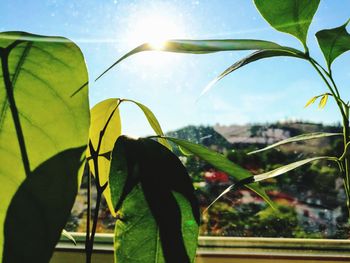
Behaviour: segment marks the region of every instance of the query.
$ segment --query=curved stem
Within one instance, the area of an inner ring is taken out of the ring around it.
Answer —
[[[328,74],[327,72],[328,77],[330,80],[338,96],[338,98],[342,103],[345,110],[345,112],[348,118],[349,116],[346,111],[350,110],[349,109],[349,105],[342,100],[336,84],[333,78],[333,76],[331,70]]]
[[[332,73],[330,68],[329,71],[328,71],[317,62],[317,61],[310,57],[310,60],[316,65],[320,68],[321,68],[324,73],[331,81],[333,85],[335,91],[339,99],[340,99],[340,94],[338,89],[332,77]]]
[[[338,95],[339,92],[335,92],[336,88],[333,89],[332,87],[326,78],[322,73],[315,62],[314,61],[314,60],[310,58],[309,61],[311,64],[315,69],[321,77],[327,86],[334,98],[342,115],[343,118],[346,118],[346,116],[341,102]]]
[[[335,88],[335,92],[336,91],[339,98],[340,98],[340,95],[338,90],[337,85],[336,85],[332,75],[332,72],[331,72],[327,74],[332,83],[334,88]]]

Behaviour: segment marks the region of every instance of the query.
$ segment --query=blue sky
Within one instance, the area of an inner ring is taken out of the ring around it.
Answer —
[[[304,120],[317,122],[336,123],[341,119],[331,98],[324,110],[319,110],[315,105],[304,110],[305,103],[312,97],[327,91],[325,86],[308,63],[290,58],[274,58],[251,64],[230,75],[220,82],[209,92],[198,100],[199,95],[203,89],[214,77],[249,52],[230,52],[201,55],[189,55],[152,52],[138,54],[126,60],[96,83],[92,80],[119,57],[143,41],[151,40],[156,37],[204,39],[219,38],[245,38],[271,40],[283,45],[302,48],[301,44],[291,36],[274,30],[260,17],[252,2],[247,0],[193,1],[188,0],[158,1],[102,0],[41,0],[2,0],[0,12],[0,31],[26,31],[37,34],[66,36],[76,42],[81,48],[85,56],[90,76],[90,100],[91,106],[104,99],[112,97],[131,98],[151,107],[166,132],[190,124],[224,124],[263,123],[281,120]],[[350,16],[350,0],[322,0],[309,31],[308,43],[313,57],[324,63],[323,57],[318,48],[314,35],[318,30],[335,27],[344,23]],[[135,106],[126,104],[121,106],[124,133],[138,136],[152,133],[144,117]],[[335,60],[334,67],[334,76],[345,99],[350,99],[350,52]]]

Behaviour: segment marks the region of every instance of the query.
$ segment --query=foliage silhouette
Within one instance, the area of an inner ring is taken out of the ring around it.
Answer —
[[[199,222],[199,209],[190,177],[181,162],[169,149],[150,139],[142,139],[134,140],[121,136],[114,147],[110,177],[112,198],[118,213],[118,219],[115,232],[116,248],[116,259],[132,258],[133,262],[192,262],[195,254]],[[141,246],[144,240],[133,241],[143,230],[148,237],[148,243]],[[153,249],[160,241],[162,250]]]
[[[82,163],[80,159],[85,150],[85,147],[75,148],[60,153],[46,161],[33,171],[31,175],[25,179],[18,189],[12,200],[7,212],[5,223],[5,235],[3,263],[21,262],[48,262],[59,239],[62,231],[70,214],[72,205],[74,202],[78,187],[78,182],[76,176]]]

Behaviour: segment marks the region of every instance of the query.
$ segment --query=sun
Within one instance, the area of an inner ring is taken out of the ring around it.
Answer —
[[[188,18],[181,9],[170,4],[157,2],[157,4],[145,6],[141,5],[137,6],[136,9],[130,10],[129,15],[125,19],[125,25],[123,29],[123,50],[129,51],[145,43],[149,43],[155,51],[162,51],[166,40],[173,39],[189,39],[192,26],[191,28]],[[182,59],[180,55],[172,53],[156,52],[145,52],[134,58],[130,65],[129,70],[135,70],[132,68],[143,68],[143,74],[151,75],[154,72],[161,72],[162,69],[172,67]]]
[[[128,35],[127,39],[128,45],[135,47],[143,43],[150,43],[154,49],[161,50],[163,46],[165,41],[169,39],[179,38],[183,38],[187,35],[184,29],[185,28],[180,25],[179,21],[177,21],[172,17],[168,15],[156,14],[150,14],[145,17],[140,17],[136,21],[134,20],[128,29]]]

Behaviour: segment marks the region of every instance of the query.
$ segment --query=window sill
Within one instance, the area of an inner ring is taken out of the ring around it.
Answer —
[[[286,262],[316,262],[320,263],[341,262],[350,262],[350,240],[309,239],[264,238],[225,237],[200,237],[199,240],[196,263],[211,263],[218,262],[222,263],[229,262],[256,262],[270,262],[277,259],[279,263]],[[50,263],[67,262],[84,262],[84,245],[85,235],[80,233],[75,233],[74,236],[77,242],[76,246],[66,239],[62,239],[57,246],[54,256]],[[98,234],[95,239],[94,251],[95,262],[113,262],[113,234]]]

